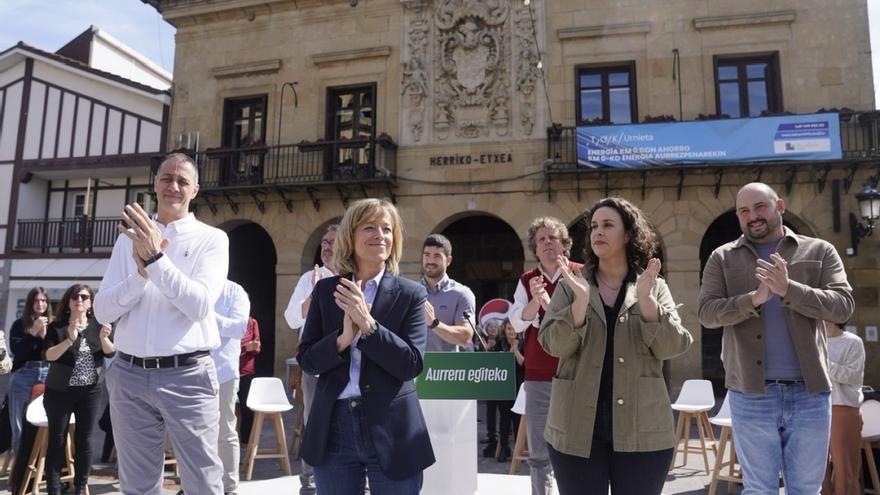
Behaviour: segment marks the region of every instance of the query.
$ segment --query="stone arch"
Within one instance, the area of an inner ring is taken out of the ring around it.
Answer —
[[[330,225],[337,224],[341,221],[341,216],[324,221],[319,224],[308,237],[303,246],[303,250],[301,258],[301,269],[300,273],[304,273],[313,268],[316,264],[321,265],[321,259],[320,255],[321,247],[321,240]]]
[[[453,248],[453,261],[448,271],[450,277],[470,287],[477,299],[477,307],[489,299],[500,297],[512,300],[518,278],[524,270],[525,254],[517,232],[508,222],[494,214],[481,211],[459,212],[441,221],[430,233],[441,233],[451,240]]]
[[[263,376],[273,376],[275,345],[276,276],[277,252],[273,239],[266,229],[256,222],[237,219],[225,222],[218,227],[226,231],[229,238],[229,279],[240,284],[248,294],[251,304],[251,314],[257,321],[261,329],[261,351],[256,360],[256,374]]]

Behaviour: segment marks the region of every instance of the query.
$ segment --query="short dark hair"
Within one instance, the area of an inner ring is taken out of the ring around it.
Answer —
[[[452,247],[451,243],[448,238],[440,234],[432,234],[427,237],[423,243],[422,249],[424,250],[425,247],[434,247],[441,248],[446,256],[448,257],[452,255]]]

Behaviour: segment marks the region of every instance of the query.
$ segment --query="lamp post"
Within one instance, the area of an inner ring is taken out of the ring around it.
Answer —
[[[865,223],[860,222],[852,212],[849,216],[851,231],[851,252],[854,257],[858,254],[858,245],[860,240],[873,234],[874,225],[874,221],[880,218],[880,192],[874,187],[869,184],[865,184],[864,189],[855,195],[858,202],[859,212],[862,219]]]

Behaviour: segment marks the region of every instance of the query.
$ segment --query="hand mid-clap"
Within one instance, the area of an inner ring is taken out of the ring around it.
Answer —
[[[774,294],[784,298],[787,293],[789,284],[787,267],[787,263],[778,253],[774,253],[769,256],[773,264],[758,258],[755,272],[755,276],[759,282],[758,288],[751,293],[751,300],[753,307],[757,308],[769,300]]]
[[[117,225],[118,232],[127,236],[132,242],[132,253],[140,275],[148,279],[144,264],[145,261],[165,250],[169,241],[161,238],[161,233],[158,227],[149,217],[145,210],[137,202],[125,206],[121,216],[124,222]]]
[[[574,294],[575,298],[571,306],[573,325],[576,328],[582,326],[586,319],[586,313],[590,295],[590,287],[588,283],[579,272],[575,273],[570,269],[568,259],[560,255],[556,259],[557,268],[560,272],[564,281]]]
[[[550,299],[550,298],[546,290],[546,284],[544,281],[543,276],[539,275],[529,279],[529,289],[533,300],[537,301],[546,312]]]
[[[334,293],[335,302],[345,313],[343,332],[337,340],[337,349],[341,351],[351,344],[358,332],[366,337],[372,333],[375,321],[370,314],[370,307],[366,302],[362,289],[363,281],[356,283],[342,277]],[[352,325],[348,329],[347,325]]]
[[[638,301],[642,314],[642,319],[646,321],[653,322],[659,321],[659,305],[656,298],[652,292],[653,288],[661,269],[661,261],[657,258],[651,258],[648,263],[644,271],[640,274],[636,283],[636,292]]]

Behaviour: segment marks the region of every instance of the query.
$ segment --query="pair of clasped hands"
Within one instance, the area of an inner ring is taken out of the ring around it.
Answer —
[[[121,216],[124,222],[117,225],[117,231],[121,234],[125,235],[132,241],[132,254],[139,273],[144,279],[149,278],[145,268],[145,262],[166,249],[169,243],[168,239],[163,239],[157,224],[151,220],[147,212],[137,202],[125,206]]]
[[[340,277],[339,282],[334,293],[335,304],[344,311],[342,334],[337,337],[337,350],[340,352],[350,346],[359,333],[364,337],[370,336],[376,327],[376,322],[370,314],[371,305],[366,303],[363,291],[365,284],[364,280],[354,282],[344,277]]]
[[[655,322],[660,320],[659,305],[652,291],[661,268],[661,261],[657,258],[650,258],[644,271],[638,276],[636,284],[636,294],[644,321]],[[572,304],[573,325],[576,329],[584,324],[589,296],[590,286],[586,279],[578,272],[573,272],[569,266],[568,259],[563,256],[558,256],[556,262],[557,268],[561,273],[565,282],[575,295],[575,299]],[[533,298],[540,298],[541,305],[546,312],[549,301],[542,275],[532,278],[529,282]]]
[[[755,276],[759,282],[758,288],[750,294],[751,300],[753,307],[758,308],[774,296],[777,295],[782,299],[786,296],[789,286],[790,281],[787,268],[788,264],[778,253],[772,253],[770,256],[771,263],[762,259],[758,259],[755,271]]]

